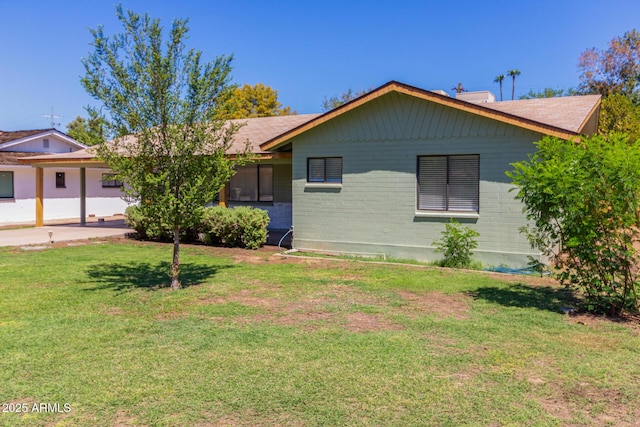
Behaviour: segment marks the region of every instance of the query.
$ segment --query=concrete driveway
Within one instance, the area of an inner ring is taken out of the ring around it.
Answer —
[[[114,236],[122,236],[132,231],[124,222],[124,220],[115,220],[111,221],[97,222],[87,223],[84,227],[78,224],[64,225],[53,225],[41,227],[35,227],[16,229],[0,230],[0,246],[17,246],[47,244],[51,241],[56,242],[79,240],[94,238],[100,238]],[[50,231],[52,233],[51,240],[49,235]]]

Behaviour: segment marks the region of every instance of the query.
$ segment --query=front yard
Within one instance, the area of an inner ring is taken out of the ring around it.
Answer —
[[[562,310],[572,305],[570,296],[548,279],[314,259],[284,259],[264,250],[256,252],[195,246],[183,247],[183,290],[174,292],[156,285],[168,282],[169,246],[120,240],[31,251],[14,248],[0,248],[0,426],[100,426],[411,425],[593,425],[632,426],[640,416],[640,327],[599,318],[565,315]]]

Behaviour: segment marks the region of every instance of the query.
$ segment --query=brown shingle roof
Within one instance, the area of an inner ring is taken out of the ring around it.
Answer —
[[[247,140],[249,140],[250,146],[254,154],[264,154],[268,153],[260,149],[261,144],[320,115],[321,114],[302,114],[300,115],[277,116],[271,117],[253,118],[232,120],[234,124],[242,125],[234,136],[228,154],[234,154],[243,151]],[[95,157],[93,150],[90,146],[89,148],[68,153],[45,155],[32,156],[28,159],[23,163],[48,163],[53,164],[58,162],[79,163],[91,162]]]
[[[600,95],[587,95],[583,96],[560,97],[497,102],[481,104],[484,107],[547,124],[559,128],[578,133],[582,131],[583,124],[600,100]]]
[[[30,130],[8,131],[0,131],[0,144],[24,138],[42,133],[49,132],[55,129],[40,129],[38,130]]]
[[[0,151],[0,165],[18,165],[21,163],[17,160],[20,158],[41,156],[43,153],[25,152],[16,152]]]
[[[257,154],[266,153],[266,151],[260,149],[260,145],[269,140],[308,121],[320,116],[320,114],[302,114],[298,115],[291,115],[231,120],[236,124],[244,124],[234,136],[232,145],[228,153],[235,154],[244,149],[245,141],[248,139],[251,145],[253,153]]]

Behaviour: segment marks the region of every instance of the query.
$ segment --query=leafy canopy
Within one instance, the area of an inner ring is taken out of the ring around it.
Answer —
[[[603,99],[601,105],[601,111],[599,123],[599,133],[606,135],[613,132],[622,133],[626,133],[632,141],[640,140],[640,107],[634,104],[630,98],[620,93],[614,93]]]
[[[88,120],[80,116],[79,116],[67,125],[67,134],[76,140],[84,144],[92,146],[105,142],[104,121],[98,118],[90,119]]]
[[[159,20],[127,11],[118,6],[115,13],[125,29],[112,37],[106,36],[102,26],[92,31],[94,52],[83,60],[86,73],[81,82],[89,94],[102,103],[100,108],[89,108],[90,115],[104,120],[106,132],[113,140],[98,147],[98,154],[117,174],[117,178],[126,182],[125,191],[129,200],[138,204],[143,214],[162,226],[173,230],[174,250],[171,272],[172,288],[179,287],[179,247],[181,230],[197,222],[203,206],[213,200],[220,189],[232,176],[234,164],[244,161],[243,152],[235,160],[225,156],[237,128],[228,124],[227,104],[234,88],[230,84],[231,56],[221,56],[203,64],[201,52],[186,48],[184,41],[188,31],[187,20],[174,20],[165,40]]]
[[[558,97],[569,96],[573,96],[577,95],[577,91],[571,88],[566,90],[562,89],[556,89],[547,87],[540,91],[530,90],[527,94],[520,96],[519,99],[537,99]]]
[[[522,230],[529,235],[532,245],[552,257],[559,269],[559,278],[565,285],[579,289],[584,293],[586,307],[589,311],[619,315],[626,311],[637,312],[639,308],[637,290],[640,256],[638,251],[640,234],[640,142],[631,140],[626,135],[612,134],[607,137],[595,136],[576,143],[548,137],[536,143],[539,150],[526,161],[513,163],[514,169],[507,173],[517,187],[517,197],[524,202],[526,215],[534,227]]]
[[[348,90],[339,95],[330,97],[330,98],[325,97],[322,103],[322,110],[326,112],[338,107],[359,97],[371,91],[371,89],[365,90],[356,90],[348,89]]]
[[[580,55],[578,67],[581,72],[579,89],[584,93],[593,93],[605,96],[615,93],[620,93],[632,99],[638,104],[638,84],[640,80],[640,34],[634,29],[620,37],[616,37],[610,41],[607,49],[601,50],[594,48],[587,49]]]
[[[236,87],[230,100],[230,109],[233,111],[230,118],[237,119],[259,117],[280,116],[285,115],[296,114],[296,112],[291,112],[291,107],[282,107],[282,105],[278,100],[278,91],[259,83],[253,86],[246,84],[240,88]]]

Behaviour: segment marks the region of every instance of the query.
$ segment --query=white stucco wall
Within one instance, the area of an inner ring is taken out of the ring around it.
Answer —
[[[64,219],[76,219],[80,217],[80,170],[72,168],[44,169],[44,200],[43,204],[45,221]],[[35,198],[36,174],[35,169],[29,166],[0,166],[0,170],[14,172],[14,199],[0,199],[0,225],[35,223]],[[119,188],[102,188],[101,177],[105,170],[97,169],[86,169],[86,214],[98,217],[124,213],[128,204],[120,197],[124,194]],[[56,172],[65,172],[65,188],[56,188]]]

